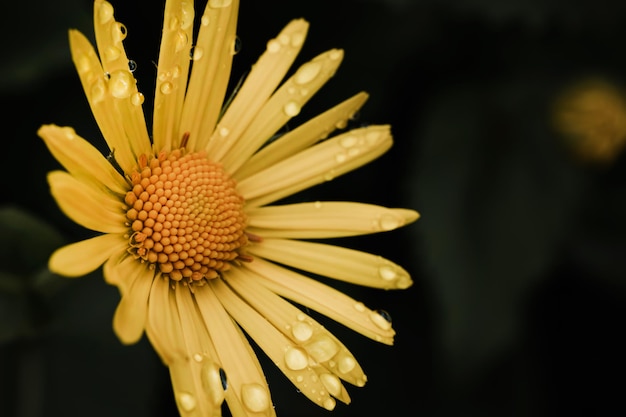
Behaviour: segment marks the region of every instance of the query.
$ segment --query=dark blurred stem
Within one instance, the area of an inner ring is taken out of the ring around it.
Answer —
[[[44,387],[44,363],[41,348],[38,344],[26,342],[23,347],[18,358],[19,363],[17,369],[16,417],[43,417],[42,411]]]

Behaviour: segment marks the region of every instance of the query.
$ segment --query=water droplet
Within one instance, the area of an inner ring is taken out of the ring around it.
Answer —
[[[202,363],[203,357],[201,354],[197,353],[193,355],[193,357],[195,361],[200,363],[201,361]]]
[[[226,375],[222,368],[221,368],[214,362],[209,360],[204,363],[201,370],[201,380],[205,393],[206,391],[215,405],[221,404],[224,398],[224,391],[228,388]]]
[[[78,72],[82,74],[88,72],[91,68],[91,64],[89,59],[87,55],[83,54],[82,54],[77,57],[76,64]]]
[[[342,356],[342,357],[338,359],[338,367],[337,365],[339,372],[340,372],[344,374],[351,372],[356,366],[356,361],[353,357],[349,356]]]
[[[231,5],[232,0],[209,0],[208,5],[212,8],[221,8],[226,7]]]
[[[251,383],[249,384],[243,384],[241,388],[241,397],[244,405],[249,411],[256,412],[262,412],[268,409],[271,406],[269,393],[266,388],[256,383]]]
[[[137,63],[133,60],[129,60],[128,63],[129,70],[132,74],[137,68]]]
[[[329,55],[330,59],[335,60],[339,59],[343,56],[343,52],[340,50],[336,49],[331,51],[330,51]]]
[[[336,128],[339,129],[344,129],[347,125],[347,121],[345,120],[339,120],[341,121],[337,121],[337,123],[335,125]]]
[[[378,310],[370,312],[370,318],[375,325],[384,330],[389,330],[391,327],[391,316],[386,311],[382,310]]]
[[[392,281],[397,278],[397,274],[395,270],[390,266],[381,266],[379,269],[379,275],[383,280],[388,281]]]
[[[177,33],[175,44],[175,51],[178,52],[182,51],[187,45],[189,40],[186,32],[180,29]],[[192,58],[195,59],[195,56]]]
[[[206,14],[202,16],[201,21],[201,25],[204,26],[208,26],[210,22],[210,17]]]
[[[322,64],[319,62],[310,62],[301,66],[298,70],[294,76],[294,83],[301,85],[306,84],[310,82],[316,78],[319,74],[322,68]]]
[[[325,362],[331,359],[339,350],[339,346],[327,335],[321,334],[314,340],[306,345],[305,348],[309,354],[312,357],[319,362]]]
[[[319,201],[315,201],[314,203],[314,207],[317,209],[323,208],[322,207],[323,203]]]
[[[176,395],[179,404],[181,408],[185,411],[190,412],[194,410],[196,406],[196,401],[195,397],[191,394],[186,392],[181,392]]]
[[[172,78],[176,78],[180,77],[181,71],[181,70],[180,66],[176,65],[172,68],[171,75]]]
[[[181,7],[181,17],[182,15],[181,27],[183,30],[187,28],[193,24],[194,13],[194,9],[193,2],[182,2]]]
[[[329,397],[324,400],[323,405],[325,409],[329,410],[329,411],[334,409],[336,405],[336,401],[333,398]]]
[[[298,347],[288,347],[285,353],[285,362],[288,368],[292,370],[300,370],[305,369],[308,365],[308,358],[306,352],[302,349]]]
[[[160,90],[161,93],[166,95],[171,93],[173,91],[173,87],[172,83],[166,81],[161,83]]]
[[[281,49],[281,45],[280,44],[276,39],[273,39],[269,41],[268,40],[267,47],[268,52],[272,53],[276,53],[277,52]]]
[[[301,342],[307,341],[311,337],[313,333],[313,329],[308,323],[304,322],[296,322],[292,327],[291,332],[295,339]]]
[[[283,34],[278,37],[278,41],[283,45],[288,45],[290,41],[290,36],[286,34]]]
[[[346,161],[347,157],[348,156],[344,153],[339,153],[335,155],[335,159],[337,163],[342,163]]]
[[[364,312],[365,310],[365,306],[362,302],[358,302],[354,304],[354,308],[358,311],[360,312]]]
[[[384,214],[379,217],[378,222],[380,229],[387,231],[395,229],[401,226],[401,222],[399,218],[392,214]]]
[[[90,88],[90,97],[92,102],[95,103],[101,102],[105,98],[106,92],[106,86],[104,80],[100,78],[97,78]]]
[[[114,11],[113,7],[110,3],[106,2],[102,2],[99,7],[98,10],[98,17],[100,24],[104,24],[111,20],[113,17]]]
[[[366,133],[365,138],[368,144],[373,145],[379,142],[379,141],[383,136],[380,131],[370,131]]]
[[[284,113],[289,117],[293,117],[299,114],[300,110],[300,106],[295,102],[293,101],[289,101],[291,102],[286,103],[284,107],[283,108]]]
[[[302,382],[304,378],[302,375],[298,375],[296,378],[297,383],[298,382]]]
[[[221,127],[219,130],[219,135],[223,137],[224,137],[228,136],[230,132],[228,128],[224,127]]]
[[[127,30],[124,24],[120,23],[121,22],[116,22],[111,28],[111,34],[113,42],[116,43],[123,41],[126,38],[127,34]]]
[[[323,175],[325,176],[323,177],[325,181],[330,181],[334,179],[335,177],[335,172],[336,171],[332,170]]]
[[[341,393],[342,387],[341,381],[334,375],[329,373],[325,373],[320,376],[321,382],[331,395],[337,397]]]
[[[121,54],[121,53],[120,49],[113,46],[110,46],[105,49],[103,54],[106,61],[113,61],[119,58]]]
[[[129,71],[123,70],[118,70],[110,74],[109,87],[109,91],[113,97],[121,99],[129,97],[134,87],[134,80],[132,76]]]
[[[360,378],[356,380],[356,386],[361,387],[362,387],[366,384],[367,378],[366,376],[363,376],[363,378]]]
[[[299,47],[304,43],[305,37],[305,33],[301,32],[297,32],[292,35],[291,43],[293,47]]]
[[[203,57],[204,51],[202,47],[199,47],[197,46],[193,48],[192,55],[192,59],[196,61],[201,59]]]
[[[241,51],[242,47],[242,42],[241,40],[237,35],[233,41],[231,48],[231,54],[234,55],[238,54]]]
[[[354,146],[358,143],[358,138],[354,136],[348,135],[350,136],[344,136],[339,139],[339,142],[342,147],[346,148],[350,148]]]

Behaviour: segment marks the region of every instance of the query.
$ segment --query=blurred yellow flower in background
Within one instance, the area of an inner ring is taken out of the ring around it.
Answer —
[[[197,38],[193,41],[194,7],[191,1],[168,0],[165,5],[163,32],[157,70],[152,131],[149,135],[142,109],[144,98],[138,90],[123,44],[127,28],[115,20],[111,3],[95,0],[94,17],[97,52],[84,35],[74,29],[69,32],[72,57],[92,111],[111,152],[108,159],[70,127],[43,125],[38,133],[65,170],[48,173],[51,192],[66,216],[99,235],[58,249],[49,260],[50,270],[69,277],[83,276],[103,265],[105,280],[120,289],[121,297],[112,324],[122,343],[137,343],[144,331],[170,372],[176,401],[182,416],[219,416],[224,398],[234,416],[276,415],[264,374],[244,332],[251,337],[297,388],[313,402],[329,410],[335,408],[335,398],[348,404],[350,399],[342,381],[363,387],[366,376],[349,350],[323,326],[286,300],[308,307],[378,342],[392,345],[394,333],[389,316],[297,271],[307,272],[360,285],[385,289],[406,289],[413,283],[407,271],[392,262],[377,255],[307,240],[360,235],[392,230],[417,220],[418,212],[350,202],[311,202],[277,205],[267,205],[357,168],[382,155],[393,144],[389,126],[379,125],[347,131],[330,138],[366,101],[367,93],[359,93],[268,144],[268,140],[307,102],[336,71],[344,54],[333,48],[305,64],[281,84],[305,40],[309,24],[301,19],[290,22],[268,45],[232,100],[225,102],[236,37],[238,0],[209,0],[199,23]]]
[[[557,131],[562,135],[564,143],[573,156],[580,162],[600,164],[610,164],[622,151],[626,143],[626,99],[623,94],[616,86],[605,80],[599,79],[582,80],[570,86],[557,99],[554,106],[553,120]]]

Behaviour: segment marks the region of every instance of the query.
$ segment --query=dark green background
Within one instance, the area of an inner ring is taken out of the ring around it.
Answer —
[[[233,81],[243,75],[273,37],[292,18],[305,17],[312,25],[298,64],[332,47],[345,48],[346,54],[342,68],[289,126],[295,125],[363,89],[372,96],[353,125],[392,123],[396,144],[386,155],[368,166],[297,196],[296,200],[340,199],[414,208],[423,214],[418,223],[391,233],[338,241],[346,246],[379,253],[407,267],[416,282],[408,291],[388,292],[336,285],[370,306],[390,312],[397,334],[395,347],[382,346],[327,320],[321,320],[354,352],[370,379],[365,388],[348,388],[354,402],[348,407],[338,403],[335,416],[527,416],[623,413],[624,331],[626,280],[626,162],[623,157],[604,167],[576,163],[566,153],[550,123],[550,106],[562,89],[587,76],[602,76],[619,86],[626,80],[626,3],[621,1],[509,0],[380,0],[242,1],[238,33],[243,47],[235,59]],[[117,290],[103,283],[100,271],[79,280],[58,279],[45,271],[46,256],[58,246],[90,235],[61,215],[48,192],[45,174],[59,167],[35,133],[43,122],[74,126],[79,134],[103,145],[69,57],[66,29],[74,27],[93,37],[90,0],[39,1],[33,0],[4,4],[0,72],[2,139],[0,234],[0,415],[10,417],[121,417],[176,416],[167,372],[145,340],[132,347],[121,346],[110,329],[118,297]],[[138,65],[139,89],[147,96],[145,111],[149,114],[162,17],[162,1],[115,1],[116,17],[128,26],[127,53]],[[307,402],[261,354],[279,416],[323,416],[329,413]]]

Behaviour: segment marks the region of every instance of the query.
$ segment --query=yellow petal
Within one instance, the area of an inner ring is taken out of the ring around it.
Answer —
[[[157,70],[157,84],[155,94],[153,128],[154,147],[158,151],[171,149],[180,145],[179,125],[183,106],[190,63],[189,55],[193,40],[193,29],[194,7],[192,1],[171,0],[166,2],[164,14],[164,23]]]
[[[221,160],[226,172],[235,172],[241,166],[277,131],[289,120],[297,115],[308,101],[335,73],[343,58],[343,50],[334,49],[320,55],[300,67],[272,96],[260,110],[244,133],[224,156]]]
[[[165,364],[170,366],[177,361],[182,360],[187,356],[178,320],[178,314],[176,304],[167,278],[157,275],[153,281],[149,298],[148,309],[148,317],[146,323],[146,333],[155,349]]]
[[[124,172],[130,172],[136,167],[136,156],[130,141],[126,135],[122,118],[116,107],[115,100],[118,100],[109,92],[110,79],[106,74],[93,47],[85,36],[76,30],[70,30],[69,34],[71,54],[93,114],[104,137],[109,147],[114,153],[115,159]],[[124,74],[119,79],[117,74],[114,83],[123,82]]]
[[[359,203],[341,202],[316,202],[254,208],[247,211],[250,226],[247,230],[251,233],[268,238],[274,237],[285,238],[298,238],[302,239],[339,237],[388,231],[401,227],[416,220],[420,216],[416,211],[404,209],[391,209],[380,206]]]
[[[101,190],[95,189],[75,178],[70,174],[64,171],[51,171],[48,176],[51,192],[62,211],[75,222],[89,229],[105,233],[123,233],[128,231],[128,227],[123,224],[127,221],[124,213],[125,205],[116,197],[106,193]]]
[[[208,2],[200,22],[200,27],[193,53],[193,61],[192,68],[184,104],[179,136],[185,132],[189,132],[188,149],[201,150],[200,141],[204,138],[209,138],[213,132],[220,113],[229,79],[232,62],[233,47],[236,36],[236,29],[239,0],[213,0]]]
[[[127,240],[122,235],[116,234],[105,234],[62,247],[54,252],[49,259],[49,268],[52,272],[69,277],[76,277],[85,275],[93,271],[105,262],[105,261],[118,252],[125,251],[128,244]]]
[[[319,371],[321,375],[330,373],[355,385],[364,385],[366,378],[361,368],[352,354],[337,338],[312,318],[259,283],[258,275],[247,269],[240,269],[237,273],[229,274],[228,283],[240,296],[295,344],[303,348],[311,358],[321,365]],[[350,399],[342,384],[338,382],[333,385],[332,395],[345,403],[349,403]],[[332,378],[326,377],[328,382],[334,382]],[[344,366],[350,364],[349,369]]]
[[[125,180],[94,146],[81,137],[70,127],[62,127],[54,125],[44,125],[38,130],[38,134],[42,139],[54,157],[75,177],[90,182],[95,185],[102,184],[110,190],[120,194],[125,194],[128,189],[128,185]]]
[[[331,180],[338,176],[357,168],[377,158],[391,147],[392,141],[389,126],[371,126],[366,128],[356,129],[322,142],[253,175],[241,181],[238,185],[238,190],[245,199],[249,208],[260,206],[290,195],[317,184]]]
[[[308,23],[302,19],[291,20],[275,39],[270,40],[267,44],[267,49],[255,64],[223,116],[206,146],[206,150],[216,160],[220,160],[248,127],[253,119],[280,83],[302,48],[308,29]]]
[[[345,127],[347,123],[367,100],[369,94],[361,92],[304,123],[265,146],[254,155],[234,173],[233,178],[239,181],[252,175],[290,156],[295,154],[319,141],[328,137],[330,133],[336,129]]]
[[[114,314],[113,325],[115,332],[123,344],[133,344],[137,342],[143,333],[145,326],[148,307],[148,299],[154,276],[154,271],[149,269],[145,264],[135,270],[134,276],[128,277],[130,284],[128,290],[124,292]]]
[[[306,359],[306,353],[303,353],[270,323],[234,293],[219,278],[208,281],[220,302],[232,317],[259,346],[272,361],[306,397],[318,405],[330,409],[334,408],[335,402],[330,396]],[[271,407],[271,403],[258,385],[242,387],[242,400],[244,404],[267,407]],[[299,356],[304,355],[304,361],[300,358],[294,359],[292,352],[298,352]],[[234,269],[231,273],[237,273]]]
[[[215,346],[217,358],[226,372],[229,389],[232,395],[225,397],[233,415],[248,416],[252,417],[256,415],[253,411],[245,406],[250,404],[250,399],[246,399],[246,390],[250,391],[250,387],[256,387],[257,404],[261,404],[261,396],[266,395],[265,401],[268,405],[272,404],[266,380],[260,365],[248,342],[232,319],[224,309],[210,286],[206,285],[195,288],[194,295],[199,310]],[[275,416],[274,408],[270,406],[264,410],[265,415]],[[239,414],[235,414],[234,409],[240,409]]]
[[[262,259],[256,259],[252,262],[243,265],[258,275],[259,282],[274,292],[297,303],[312,309],[372,339],[392,346],[395,333],[390,324],[384,322],[381,315],[367,307],[362,303],[327,285],[269,262]],[[343,365],[345,370],[350,368],[350,362]]]
[[[139,273],[139,269],[145,269],[146,265],[141,263],[126,251],[123,251],[114,255],[105,262],[103,266],[103,273],[105,280],[108,284],[117,286],[123,296],[130,287],[133,278]]]
[[[289,266],[331,278],[345,281],[364,286],[386,289],[405,289],[412,285],[411,277],[402,267],[380,256],[364,252],[332,245],[294,240],[284,239],[263,239],[263,241],[249,246],[247,250],[250,254],[268,259]]]

